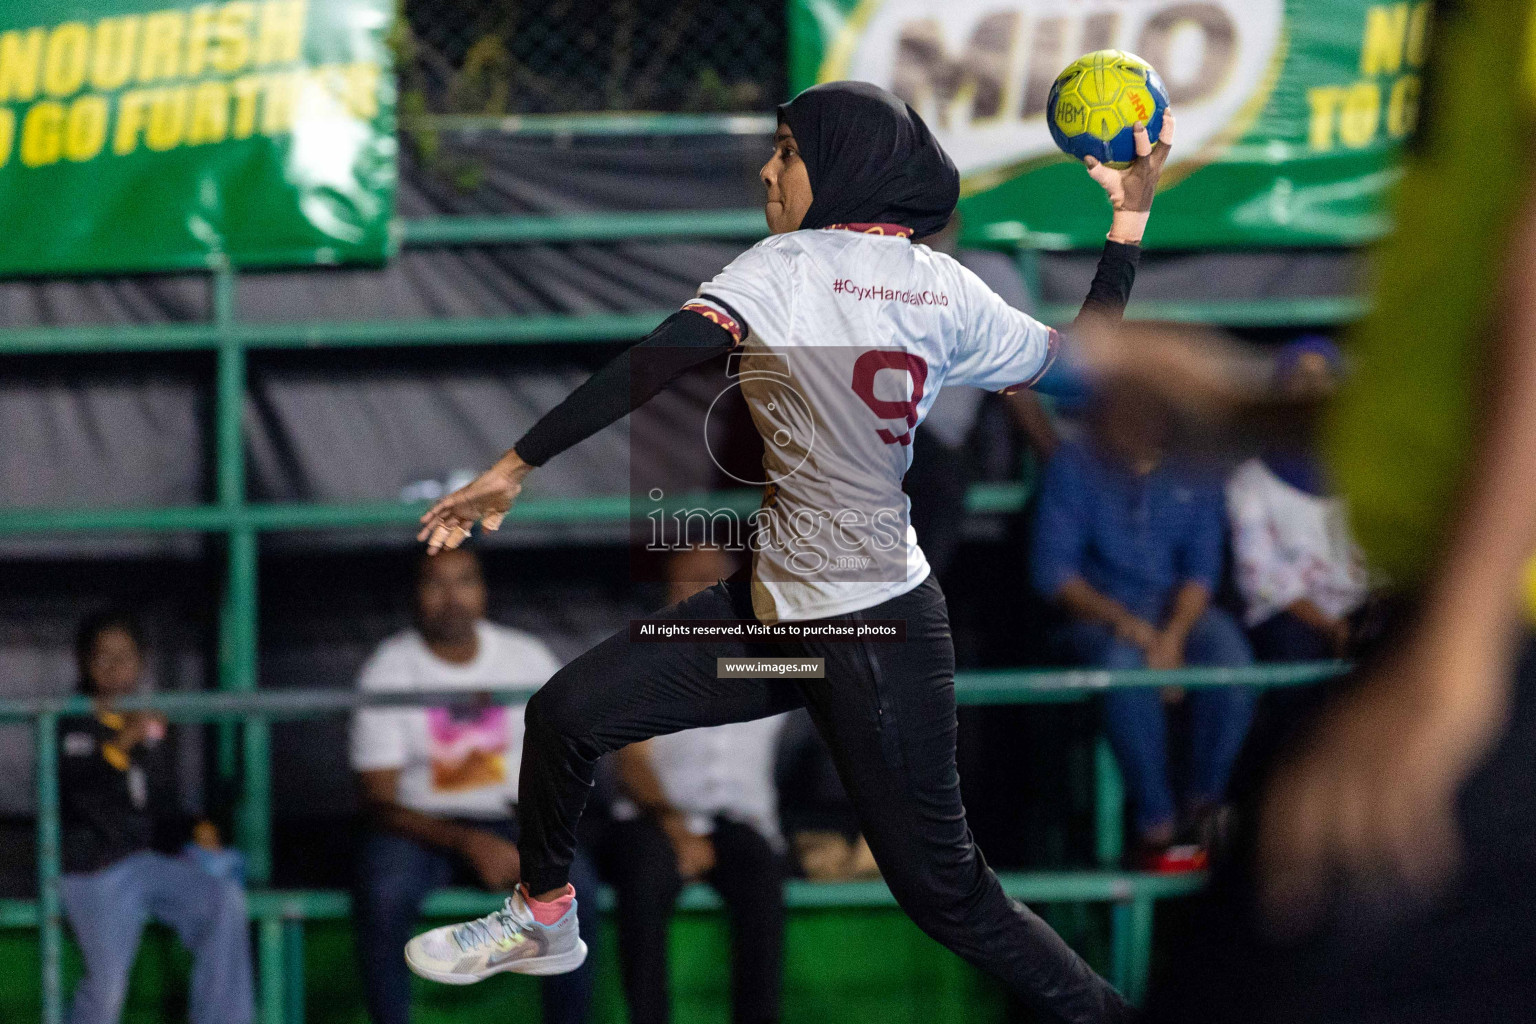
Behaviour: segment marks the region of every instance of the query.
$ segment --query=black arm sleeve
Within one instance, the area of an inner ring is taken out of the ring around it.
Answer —
[[[1141,247],[1107,240],[1087,297],[1078,315],[1079,321],[1087,314],[1117,320],[1122,317],[1135,279],[1141,253]]]
[[[1119,321],[1122,317],[1134,282],[1141,252],[1141,247],[1107,240],[1088,294],[1074,323],[1074,327],[1088,319]],[[1032,389],[1043,394],[1079,400],[1085,393],[1088,385],[1080,370],[1074,368],[1070,352],[1074,332],[1069,329],[1062,334],[1058,355]]]
[[[736,345],[732,333],[699,313],[683,309],[669,317],[647,337],[606,364],[561,403],[539,420],[513,447],[528,465],[539,466],[644,404],[684,371],[729,351]]]

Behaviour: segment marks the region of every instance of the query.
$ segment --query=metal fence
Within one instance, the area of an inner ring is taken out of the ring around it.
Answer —
[[[462,693],[362,693],[355,691],[250,691],[245,692],[148,694],[123,700],[122,710],[154,709],[177,721],[240,723],[247,739],[242,768],[246,785],[244,846],[255,886],[265,882],[270,854],[271,811],[265,798],[273,768],[267,739],[271,720],[300,719],[345,712],[361,706],[406,705],[462,697]],[[61,1024],[65,1012],[60,963],[65,929],[59,891],[61,822],[57,737],[61,716],[88,714],[93,706],[84,697],[0,699],[0,722],[30,722],[35,730],[38,899],[36,907],[0,900],[0,921],[35,923],[40,930],[41,1014],[42,1024]],[[1330,679],[1348,668],[1342,661],[1172,670],[991,670],[957,674],[955,682],[957,702],[967,705],[1043,704],[1084,701],[1111,688],[1162,686],[1295,686]],[[299,905],[267,914],[261,925],[262,1024],[285,1024],[303,1019],[302,997],[293,1000],[292,973],[302,979],[303,959],[284,954],[284,918],[299,926],[306,913]],[[1101,869],[1112,869],[1122,856],[1124,789],[1112,755],[1102,738],[1095,747],[1095,857]],[[1151,892],[1135,900],[1136,913],[1119,915],[1116,972],[1131,999],[1141,995],[1151,959]],[[1096,900],[1106,879],[1118,891],[1128,884],[1125,878],[1070,872],[1038,872],[1024,897],[1043,900]],[[500,690],[495,698],[509,704],[527,700],[526,690]],[[1130,911],[1129,888],[1115,897]]]
[[[785,16],[782,4],[749,0],[430,0],[405,0],[395,39],[401,74],[402,113],[488,115],[636,110],[683,112],[761,111],[786,98]]]

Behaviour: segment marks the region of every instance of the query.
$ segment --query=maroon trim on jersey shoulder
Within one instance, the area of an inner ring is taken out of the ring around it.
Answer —
[[[1049,370],[1056,360],[1060,348],[1061,336],[1057,330],[1049,328],[1048,349],[1046,357],[1039,371],[1028,380],[1012,385],[1000,390],[1000,394],[1009,395],[1030,387],[1039,382]]]
[[[742,340],[743,328],[737,319],[704,300],[693,300],[681,306],[681,310],[694,312],[723,328],[731,335],[735,344],[740,345]]]
[[[885,223],[839,223],[826,226],[828,230],[847,230],[859,233],[908,238],[913,235],[913,229],[900,225]]]

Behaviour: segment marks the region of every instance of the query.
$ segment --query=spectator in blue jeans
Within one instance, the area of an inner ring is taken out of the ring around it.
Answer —
[[[207,873],[190,857],[166,855],[154,849],[156,839],[166,839],[166,824],[178,817],[166,797],[165,721],[151,713],[115,711],[115,701],[139,689],[143,667],[141,636],[131,615],[108,611],[85,621],[76,640],[81,690],[94,699],[91,715],[65,718],[59,724],[59,769],[63,875],[60,883],[63,906],[86,970],[75,992],[69,1016],[70,1024],[114,1024],[120,1019],[143,926],[152,919],[172,927],[193,955],[189,1016],[190,1024],[250,1024],[253,1018],[253,995],[247,914],[243,891],[236,881]],[[211,824],[201,824],[201,843],[217,843]]]
[[[1146,397],[1118,391],[1097,401],[1091,413],[1087,440],[1063,444],[1046,468],[1040,492],[1032,555],[1034,586],[1068,613],[1065,643],[1080,663],[1108,669],[1247,665],[1252,659],[1247,643],[1234,619],[1210,603],[1221,577],[1225,531],[1222,493],[1216,480],[1207,481],[1168,462],[1164,453],[1166,426],[1158,408]],[[1157,688],[1117,689],[1104,696],[1104,726],[1126,780],[1138,836],[1137,861],[1150,870],[1182,870],[1204,864],[1200,840],[1222,799],[1231,768],[1252,718],[1253,699],[1246,689],[1192,688],[1187,696],[1190,718],[1188,780],[1181,809],[1170,780],[1164,696]]]
[[[488,593],[477,556],[465,548],[419,559],[415,597],[415,626],[384,640],[362,669],[358,688],[371,692],[458,691],[466,700],[450,707],[365,707],[354,716],[350,758],[357,773],[368,824],[356,872],[356,934],[365,998],[373,1024],[406,1024],[410,1015],[410,977],[403,953],[429,892],[458,882],[506,893],[520,880],[519,830],[516,810],[524,728],[523,707],[488,702],[475,696],[491,689],[538,689],[561,665],[537,637],[486,620]],[[593,959],[579,969],[545,979],[544,1018],[547,1024],[581,1024],[587,1017],[593,986]],[[572,866],[572,878],[582,893],[596,893],[597,881],[583,855]],[[583,906],[581,937],[594,949],[599,914]]]

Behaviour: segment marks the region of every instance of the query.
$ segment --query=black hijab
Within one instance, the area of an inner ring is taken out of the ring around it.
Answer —
[[[916,112],[890,92],[867,82],[841,81],[813,86],[778,108],[779,118],[793,133],[810,179],[813,200],[800,228],[814,229],[842,223],[889,223],[907,226],[918,238],[942,229],[951,218],[959,196],[959,173]]]

